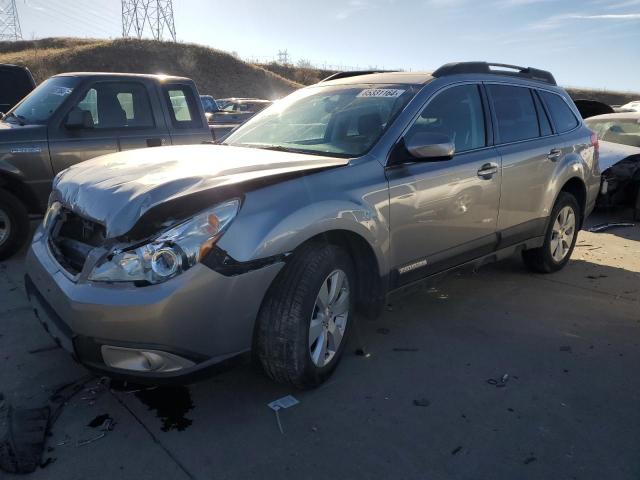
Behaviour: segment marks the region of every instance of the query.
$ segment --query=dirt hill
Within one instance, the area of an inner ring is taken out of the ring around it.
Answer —
[[[40,40],[13,42],[0,42],[0,63],[14,63],[28,66],[38,82],[57,73],[73,71],[93,71],[179,74],[194,79],[201,93],[221,97],[255,97],[272,99],[281,97],[302,86],[315,83],[334,72],[330,71],[275,64],[256,65],[244,62],[227,53],[200,45],[129,39],[106,40],[67,38],[49,38]],[[621,92],[568,88],[569,93],[576,99],[591,99],[610,104],[622,104],[640,98],[640,93]]]
[[[281,97],[300,87],[301,85],[262,68],[244,62],[227,53],[198,45],[133,39],[101,40],[89,40],[65,38],[52,38],[32,41],[10,42],[0,42],[0,63],[13,63],[27,66],[32,71],[37,83],[57,73],[76,71],[95,71],[149,73],[160,73],[191,77],[202,94],[209,94],[219,98],[237,96],[273,99]]]

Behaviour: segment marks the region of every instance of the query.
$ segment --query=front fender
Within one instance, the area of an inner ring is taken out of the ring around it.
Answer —
[[[289,253],[306,241],[318,235],[337,230],[350,232],[363,238],[371,247],[377,259],[380,273],[384,275],[388,271],[387,256],[389,241],[389,230],[387,218],[388,202],[388,187],[381,166],[375,161],[350,169],[339,169],[322,172],[275,185],[247,194],[240,213],[218,245],[237,261],[251,261]]]

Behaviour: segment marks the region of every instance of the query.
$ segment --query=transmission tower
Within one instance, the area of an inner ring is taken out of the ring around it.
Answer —
[[[22,36],[18,13],[15,0],[0,0],[0,41],[13,41],[22,40]]]
[[[288,50],[284,49],[286,50],[279,50],[278,53],[278,63],[282,64],[283,65],[288,65],[289,63],[289,55]]]
[[[146,35],[150,35],[156,40],[163,40],[165,37],[165,32],[175,43],[176,39],[176,33],[174,21],[173,4],[173,0],[122,0],[122,36],[126,38],[133,36],[141,38]]]

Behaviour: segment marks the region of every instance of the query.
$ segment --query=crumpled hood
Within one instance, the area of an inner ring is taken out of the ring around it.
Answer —
[[[60,173],[55,179],[52,198],[83,217],[99,222],[105,226],[107,239],[126,234],[146,212],[162,204],[201,192],[239,184],[253,180],[305,171],[347,165],[348,159],[324,157],[251,148],[246,148],[218,145],[192,145],[184,146],[156,147],[110,154],[77,164]],[[202,206],[194,206],[194,214]]]
[[[601,172],[603,172],[612,166],[630,156],[640,154],[640,148],[632,146],[604,141],[600,140],[599,143],[599,164]]]

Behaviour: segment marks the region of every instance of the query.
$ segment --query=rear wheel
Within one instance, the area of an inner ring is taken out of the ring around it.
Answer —
[[[304,388],[314,387],[322,383],[335,369],[344,350],[353,320],[355,285],[355,276],[352,262],[344,250],[337,246],[318,243],[314,243],[303,247],[281,273],[270,290],[259,314],[257,329],[256,346],[258,357],[266,373],[274,380]]]
[[[574,196],[565,192],[561,192],[552,211],[543,246],[539,248],[523,251],[523,259],[528,268],[536,272],[549,273],[562,269],[568,262],[576,242],[580,220],[580,208]]]
[[[18,251],[26,242],[29,234],[29,219],[27,210],[20,200],[10,193],[0,189],[0,261],[8,258]]]

